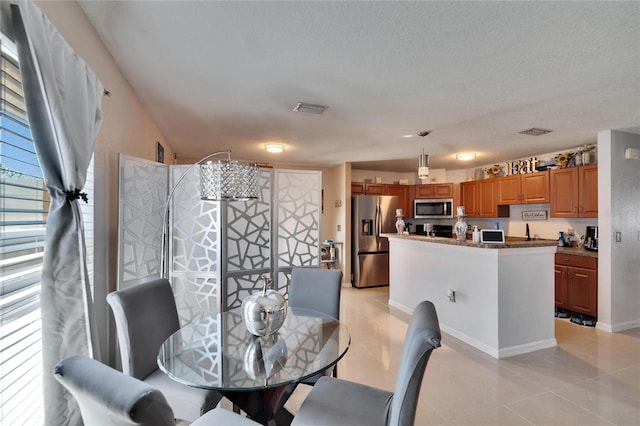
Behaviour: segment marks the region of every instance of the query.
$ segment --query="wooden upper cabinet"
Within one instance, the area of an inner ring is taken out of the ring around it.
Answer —
[[[549,181],[549,171],[544,171],[535,173],[514,175],[497,178],[497,196],[499,205],[524,204],[530,204],[549,203],[550,194]]]
[[[478,189],[476,180],[471,182],[462,182],[460,185],[460,205],[465,207],[465,212],[467,216],[472,217],[476,217],[478,213],[478,208],[477,195]]]
[[[413,217],[413,204],[410,191],[411,187],[409,185],[389,184],[388,183],[387,188],[386,195],[397,196],[399,201],[398,206],[399,208],[403,209],[403,213],[405,217]]]
[[[532,204],[549,203],[550,199],[550,188],[549,171],[543,171],[541,172],[521,175],[522,201],[523,204]]]
[[[488,179],[477,181],[478,187],[478,203],[477,205],[478,211],[477,217],[498,217],[497,202],[497,188],[496,179],[491,178]]]
[[[550,172],[550,217],[598,217],[597,192],[597,165],[589,165],[587,166],[557,169]]]
[[[440,184],[431,184],[433,188],[433,198],[440,199],[453,198],[453,183],[442,183]]]
[[[351,182],[351,195],[360,195],[365,194],[366,190],[365,185],[363,182]]]
[[[366,190],[366,194],[369,195],[386,195],[386,189],[387,185],[383,184],[367,183],[366,185],[365,183]]]
[[[489,218],[496,217],[509,217],[509,206],[498,206],[497,199],[497,178],[491,178],[482,180],[466,182],[461,182],[460,187],[461,196],[460,205],[465,207],[466,216],[471,217],[485,217]]]
[[[579,210],[580,217],[589,217],[598,218],[598,171],[597,164],[579,167],[579,203],[580,201]]]
[[[415,198],[418,199],[430,199],[434,198],[434,190],[433,185],[429,184],[421,184],[419,185],[415,185]]]
[[[440,199],[453,198],[453,183],[443,183],[439,184],[427,184],[415,185],[415,199]]]
[[[497,183],[498,200],[498,204],[520,204],[522,195],[521,192],[521,175],[513,175],[502,177],[496,179]]]

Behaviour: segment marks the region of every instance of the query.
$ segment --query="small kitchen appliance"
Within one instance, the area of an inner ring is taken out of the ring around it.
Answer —
[[[589,250],[598,251],[598,226],[587,226],[586,229],[584,248]]]

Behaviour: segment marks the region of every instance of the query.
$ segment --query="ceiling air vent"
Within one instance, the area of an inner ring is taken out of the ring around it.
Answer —
[[[298,112],[302,112],[314,114],[321,114],[328,108],[327,106],[307,103],[302,102],[298,102],[296,106],[293,109],[293,111]]]
[[[552,132],[551,130],[547,130],[539,128],[531,128],[520,132],[519,133],[527,135],[536,136],[538,136],[546,134]]]

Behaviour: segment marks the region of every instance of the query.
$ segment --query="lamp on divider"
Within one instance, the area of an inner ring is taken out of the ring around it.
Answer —
[[[166,265],[169,210],[170,203],[176,189],[188,173],[196,166],[200,166],[199,175],[199,189],[201,199],[205,201],[244,201],[258,198],[258,174],[259,168],[253,163],[231,160],[231,150],[223,150],[208,154],[193,164],[179,177],[169,193],[164,207],[161,248],[161,278],[167,278],[167,269]],[[227,159],[209,160],[211,157],[226,154]]]

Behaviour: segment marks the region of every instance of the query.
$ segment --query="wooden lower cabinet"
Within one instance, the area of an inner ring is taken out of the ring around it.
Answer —
[[[587,315],[597,317],[597,258],[557,253],[555,259],[555,307],[562,308],[568,310],[574,313]]]

